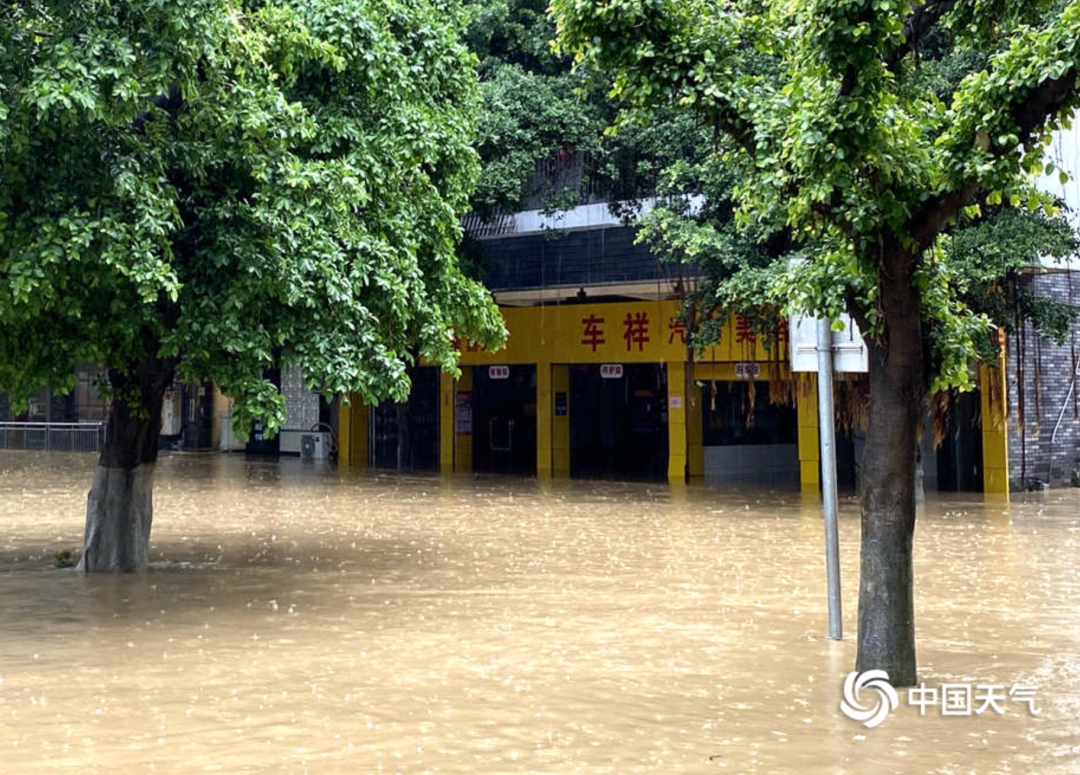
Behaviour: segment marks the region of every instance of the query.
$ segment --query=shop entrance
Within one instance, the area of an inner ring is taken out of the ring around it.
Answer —
[[[668,444],[666,371],[661,364],[608,364],[602,365],[574,365],[570,367],[570,472],[572,477],[589,478],[613,478],[664,481],[667,475]]]
[[[412,385],[408,401],[404,403],[385,401],[372,409],[371,426],[371,460],[374,467],[402,471],[434,471],[438,469],[439,372],[437,367],[413,367],[408,372]]]
[[[949,396],[949,405],[945,419],[945,435],[935,457],[937,490],[947,492],[978,492],[983,490],[983,462],[982,435],[979,416],[980,400],[978,391],[963,393],[953,390]],[[934,434],[933,426],[928,424],[925,434]]]
[[[799,480],[799,463],[797,443],[797,416],[795,407],[771,403],[769,399],[769,382],[739,380],[706,383],[701,389],[703,426],[704,472],[707,481],[795,485]]]
[[[536,367],[532,365],[473,367],[472,420],[472,444],[473,470],[478,472],[504,473],[535,476],[537,470],[536,429]]]
[[[941,445],[935,447],[935,416],[931,411],[924,419],[924,428],[920,446],[923,486],[926,491],[957,492],[978,492],[983,490],[983,459],[982,434],[979,417],[980,400],[978,391],[966,393],[951,390]],[[845,430],[837,427],[837,440],[838,481],[840,488],[851,491],[857,490],[865,445],[866,430],[862,429]]]

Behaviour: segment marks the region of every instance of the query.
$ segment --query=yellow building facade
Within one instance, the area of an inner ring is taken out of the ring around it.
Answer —
[[[521,369],[528,368],[535,404],[518,417],[519,424],[536,424],[518,436],[535,446],[535,475],[542,478],[568,477],[579,461],[572,460],[571,430],[576,411],[596,411],[596,404],[576,408],[571,386],[572,377],[587,372],[616,380],[643,364],[664,375],[663,413],[666,430],[666,478],[672,485],[699,480],[706,474],[706,450],[703,437],[703,412],[708,412],[709,385],[786,381],[785,400],[793,406],[790,415],[796,439],[799,481],[804,489],[816,490],[820,484],[816,379],[814,374],[791,374],[786,340],[768,345],[743,319],[728,320],[719,344],[696,352],[687,346],[686,330],[677,318],[682,304],[676,300],[583,303],[501,308],[509,334],[506,346],[495,353],[467,345],[462,348],[460,378],[441,374],[438,391],[438,469],[445,473],[474,471],[476,438],[490,429],[477,427],[473,419],[483,416],[483,386],[514,379]],[[986,491],[1007,492],[1007,462],[1001,460],[1006,444],[1003,401],[992,402],[993,391],[983,391],[983,450]],[[368,467],[368,412],[355,397],[339,411],[339,460],[349,466]],[[500,430],[492,426],[485,443],[496,449]],[[980,374],[984,384],[1001,377],[993,369]]]

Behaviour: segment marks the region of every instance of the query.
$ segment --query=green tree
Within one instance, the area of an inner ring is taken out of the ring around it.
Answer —
[[[1065,344],[1077,315],[1077,309],[1069,303],[1038,295],[1022,279],[1044,260],[1060,262],[1076,256],[1079,248],[1077,236],[1063,214],[1052,218],[1043,212],[999,207],[986,208],[984,215],[969,225],[955,230],[945,242],[949,262],[954,272],[954,289],[969,310],[986,316],[997,327],[1011,335],[1018,334],[1021,326],[1030,325],[1041,335],[1061,346]],[[997,363],[999,352],[998,338],[989,332],[974,341],[980,360]]]
[[[652,195],[660,169],[683,158],[700,158],[710,147],[709,132],[685,111],[654,114],[648,125],[630,125],[615,136],[606,132],[618,114],[618,103],[599,90],[592,90],[586,99],[581,99],[582,75],[574,72],[572,57],[551,50],[556,28],[546,13],[548,0],[492,0],[468,5],[469,21],[464,40],[480,59],[479,72],[483,102],[479,120],[476,146],[483,166],[472,202],[474,212],[485,217],[501,212],[514,212],[532,200],[553,211],[576,206],[583,189],[598,197],[613,201]],[[566,181],[545,179],[536,175],[538,163],[560,156],[576,156],[582,161],[583,186],[567,189]]]
[[[639,220],[639,236],[662,261],[694,265],[701,274],[686,291],[682,316],[691,326],[693,343],[703,347],[716,344],[723,331],[723,322],[733,314],[745,315],[760,334],[774,338],[784,318],[782,302],[771,289],[787,272],[787,261],[802,256],[807,246],[797,243],[789,229],[740,228],[736,222],[735,171],[719,154],[700,160],[682,159],[663,170],[658,189],[658,205]],[[996,367],[1001,349],[996,329],[1015,335],[1018,326],[1029,325],[1046,338],[1063,345],[1078,314],[1075,306],[1035,294],[1022,278],[1038,271],[1043,261],[1061,262],[1076,256],[1080,245],[1064,211],[1056,213],[1000,206],[982,207],[979,214],[947,229],[942,244],[951,273],[951,287],[968,311],[985,316],[991,325],[974,331],[974,350],[979,360]],[[939,349],[929,347],[931,358]],[[936,330],[931,320],[928,332]]]
[[[664,169],[657,190],[659,205],[642,218],[640,236],[663,261],[694,264],[702,276],[686,294],[683,315],[696,326],[692,338],[701,346],[715,345],[722,331],[721,322],[733,314],[745,315],[764,335],[775,335],[783,316],[779,304],[760,305],[763,299],[773,301],[770,288],[787,270],[786,262],[806,251],[785,224],[756,223],[750,228],[737,224],[737,171],[722,154],[685,155]],[[947,227],[941,246],[948,252],[953,287],[968,310],[985,315],[993,326],[976,332],[975,348],[981,360],[996,366],[1001,349],[994,328],[1013,334],[1018,325],[1028,325],[1059,344],[1064,341],[1078,311],[1071,305],[1035,295],[1021,280],[1045,259],[1061,261],[1076,255],[1079,244],[1064,212],[1052,214],[998,205],[980,208],[979,214]],[[914,75],[941,99],[947,99],[963,78],[985,67],[986,57],[955,44],[955,36],[942,29],[930,29],[916,43],[920,66]],[[669,123],[667,108],[657,123]]]
[[[479,167],[471,144],[478,98],[473,57],[460,42],[461,9],[444,0],[337,1],[202,0],[134,3],[117,0],[30,0],[0,5],[0,387],[23,399],[39,385],[71,389],[77,364],[94,363],[107,370],[111,402],[106,439],[88,501],[83,570],[131,570],[146,568],[152,491],[163,395],[174,378],[215,381],[237,404],[235,424],[241,433],[259,416],[275,431],[283,415],[282,398],[263,376],[266,369],[299,364],[312,384],[333,395],[355,390],[369,402],[408,393],[406,366],[421,357],[456,369],[455,333],[495,347],[506,333],[485,289],[461,275],[454,256],[459,224]]]
[[[530,199],[552,200],[565,193],[558,186],[544,185],[535,177],[538,163],[562,153],[594,153],[599,151],[606,121],[597,102],[580,100],[576,92],[581,79],[572,73],[572,60],[553,52],[550,43],[555,34],[554,25],[546,15],[547,0],[497,0],[468,4],[469,23],[464,36],[465,43],[478,55],[482,104],[477,131],[476,146],[482,166],[471,209],[483,217],[519,210]]]
[[[1031,189],[1031,175],[1044,167],[1043,142],[1077,106],[1077,65],[1080,60],[1080,3],[930,0],[788,0],[784,2],[683,0],[553,0],[562,45],[590,70],[611,79],[613,93],[632,112],[674,105],[702,117],[722,138],[718,151],[733,176],[736,219],[743,228],[765,234],[787,231],[806,262],[776,267],[759,284],[763,294],[792,311],[836,318],[846,310],[860,323],[870,352],[870,409],[861,485],[862,531],[857,670],[885,669],[896,686],[916,681],[912,561],[917,435],[927,390],[970,386],[970,364],[990,322],[960,300],[945,233],[954,223],[1001,204],[1051,209],[1052,203]],[[920,65],[920,46],[945,35],[958,78],[942,67],[930,78]]]

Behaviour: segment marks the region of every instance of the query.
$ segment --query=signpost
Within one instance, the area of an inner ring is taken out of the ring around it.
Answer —
[[[838,536],[837,479],[835,441],[832,335],[830,321],[821,318],[817,323],[817,336],[819,419],[823,501],[825,528],[829,627],[829,638],[842,640],[842,616],[841,605]]]
[[[868,354],[856,324],[846,316],[842,320],[844,327],[841,332],[834,332],[828,319],[793,319],[790,326],[792,333],[792,371],[816,371],[818,375],[818,403],[823,505],[824,509],[829,638],[842,639],[842,619],[838,535],[838,505],[833,376],[834,371],[863,372],[868,371]]]

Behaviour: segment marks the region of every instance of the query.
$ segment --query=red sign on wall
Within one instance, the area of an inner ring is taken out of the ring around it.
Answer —
[[[639,352],[644,351],[644,345],[650,341],[649,332],[649,318],[647,312],[640,312],[636,313],[627,313],[624,323],[625,330],[623,337],[626,343],[627,352],[631,350],[634,344],[636,344]]]
[[[583,331],[581,345],[590,346],[594,353],[599,346],[606,343],[604,336],[603,326],[605,319],[592,314],[582,319]]]

